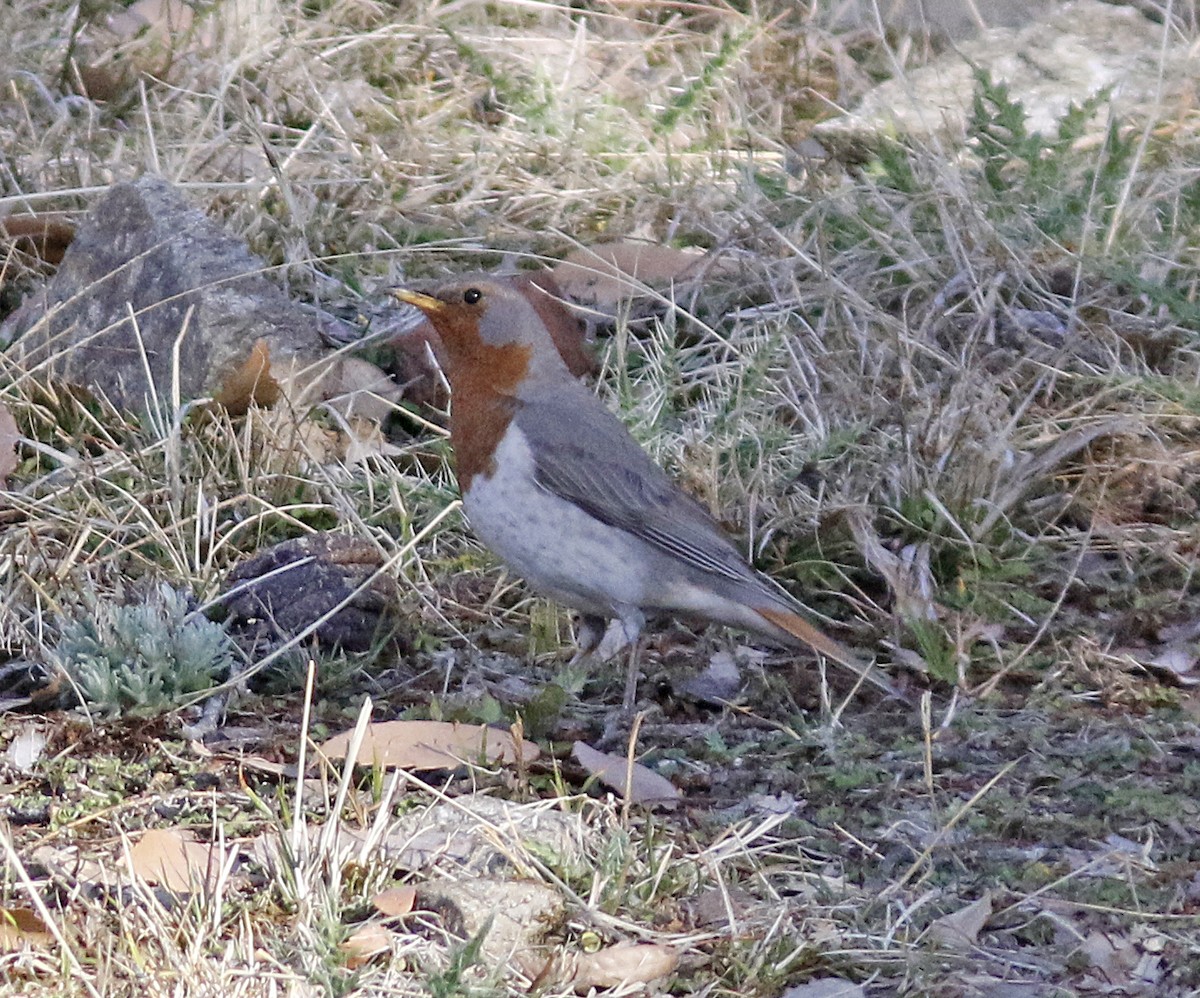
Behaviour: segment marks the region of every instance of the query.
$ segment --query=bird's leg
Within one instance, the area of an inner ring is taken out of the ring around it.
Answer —
[[[629,650],[623,708],[626,713],[632,713],[636,703],[639,667],[640,634],[645,621],[643,613],[634,606],[624,606],[619,609],[618,620]]]
[[[626,606],[620,608],[619,616],[610,621],[598,615],[581,614],[576,633],[577,650],[570,663],[574,665],[587,656],[593,654],[601,661],[608,661],[625,648],[629,649],[624,699],[623,703],[625,712],[631,713],[636,701],[638,678],[638,657],[641,631],[644,624],[644,616],[636,607]]]

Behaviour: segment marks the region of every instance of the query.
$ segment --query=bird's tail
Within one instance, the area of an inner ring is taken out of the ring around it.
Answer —
[[[843,645],[828,635],[797,613],[775,607],[755,606],[753,610],[771,625],[852,671],[878,688],[902,700],[908,699],[890,683],[873,664],[864,662]]]

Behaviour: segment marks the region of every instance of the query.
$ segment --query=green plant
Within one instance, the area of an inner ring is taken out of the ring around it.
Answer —
[[[234,644],[223,627],[189,611],[187,597],[164,583],[151,590],[141,603],[122,605],[97,601],[87,614],[65,622],[52,655],[73,683],[83,701],[109,717],[120,715],[143,717],[156,716],[181,705],[192,694],[212,687],[227,674],[234,659]]]
[[[992,211],[1010,212],[1017,206],[1029,212],[1038,229],[1052,238],[1080,239],[1085,221],[1105,227],[1112,219],[1135,149],[1135,138],[1122,136],[1115,119],[1109,123],[1101,149],[1096,154],[1077,151],[1091,120],[1107,103],[1112,91],[1103,88],[1078,105],[1072,103],[1051,134],[1030,130],[1028,114],[1022,102],[1012,97],[1005,82],[993,80],[987,70],[975,70],[976,85],[968,131],[983,160],[983,178],[994,194],[1003,195],[993,203]]]
[[[661,136],[670,133],[682,118],[689,114],[706,94],[712,90],[717,80],[753,36],[751,30],[727,35],[722,41],[717,51],[703,66],[700,71],[657,118],[654,128],[655,136]]]
[[[495,993],[492,989],[482,990],[471,987],[466,978],[467,973],[481,962],[483,944],[492,924],[492,920],[488,919],[477,935],[451,953],[448,966],[443,971],[430,975],[427,981],[428,991],[436,998],[468,998],[468,996]]]

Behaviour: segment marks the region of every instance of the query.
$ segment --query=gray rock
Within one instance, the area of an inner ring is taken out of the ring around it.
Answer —
[[[976,36],[980,31],[996,27],[1019,27],[1044,15],[1051,0],[983,0],[977,3],[966,0],[846,0],[836,8],[835,28],[873,27],[880,23],[887,27],[910,32],[926,32],[934,36],[962,40]]]
[[[265,342],[275,377],[308,367],[323,354],[315,314],[289,299],[263,275],[264,263],[187,201],[179,189],[160,177],[146,175],[135,182],[115,184],[82,222],[60,266],[42,295],[29,299],[0,328],[0,344],[10,344],[8,354],[25,372],[62,379],[102,394],[120,408],[143,410],[149,397],[171,397],[176,379],[181,400],[216,394],[230,374],[244,364],[257,340]]]
[[[1071,103],[1080,104],[1106,88],[1112,88],[1112,101],[1120,112],[1137,117],[1156,114],[1192,85],[1200,62],[1175,32],[1163,58],[1163,27],[1128,6],[1115,6],[1095,0],[1079,0],[1054,6],[1045,16],[1018,27],[993,27],[925,66],[883,83],[868,93],[853,112],[818,124],[812,135],[833,153],[847,159],[863,159],[882,141],[897,134],[924,141],[947,138],[954,142],[963,137],[975,87],[973,66],[986,70],[994,80],[1008,83],[1011,98],[1024,104],[1030,130],[1051,135]],[[1097,116],[1097,134],[1104,129],[1103,113]]]

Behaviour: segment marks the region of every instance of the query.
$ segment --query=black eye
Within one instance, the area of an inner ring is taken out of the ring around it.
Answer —
[[[478,289],[473,287],[465,290],[463,294],[463,299],[466,304],[473,305],[477,303],[483,298],[483,293]]]

